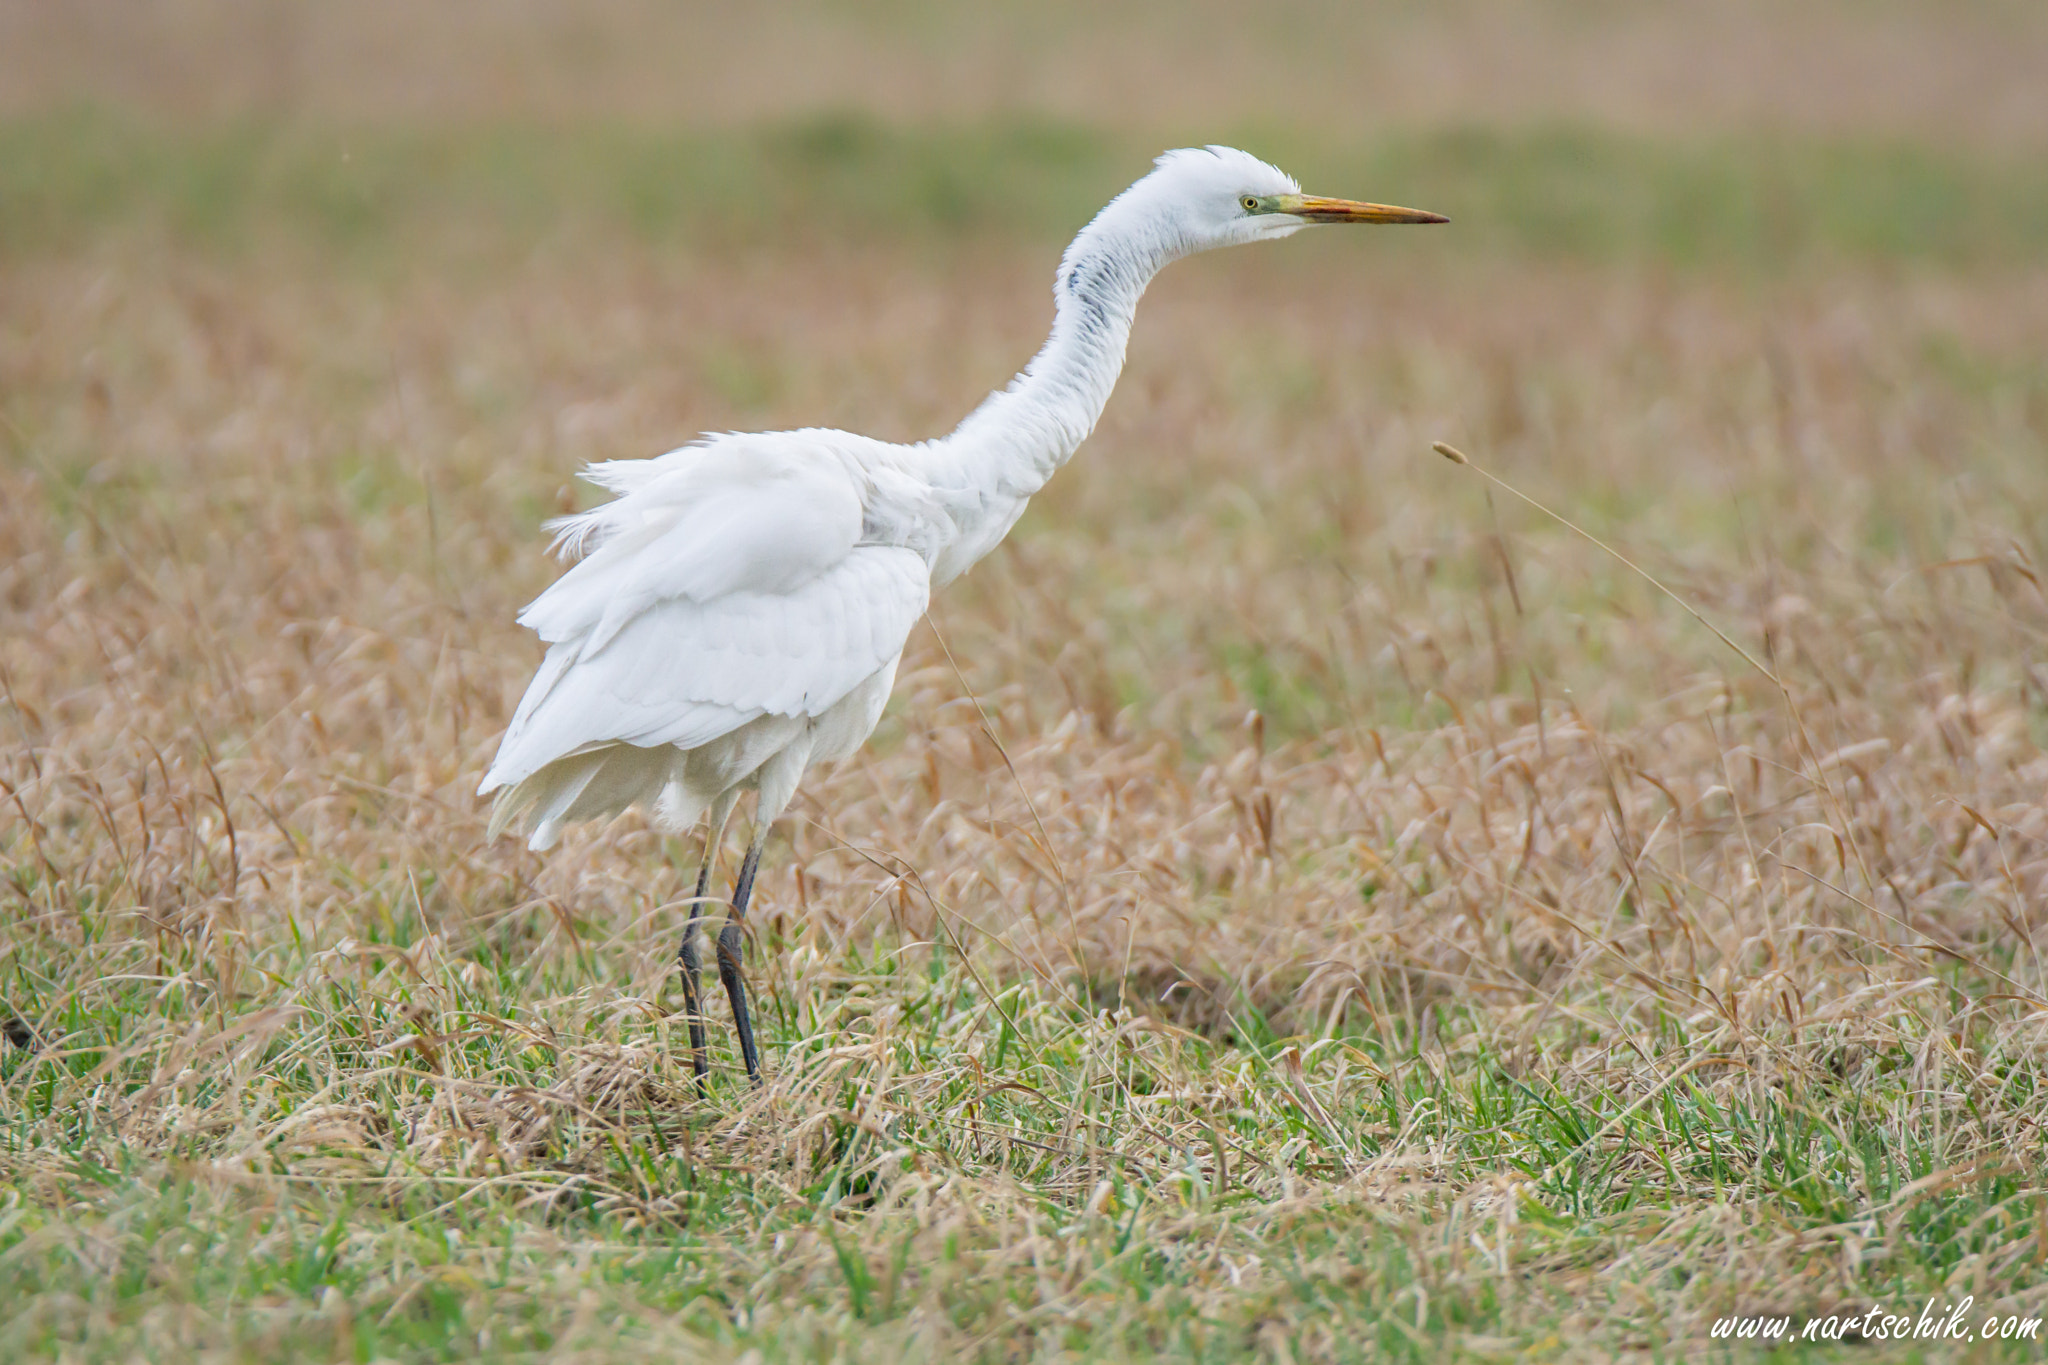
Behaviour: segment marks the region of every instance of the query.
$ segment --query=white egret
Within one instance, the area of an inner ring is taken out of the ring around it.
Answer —
[[[522,821],[536,851],[552,847],[565,825],[651,802],[660,823],[680,833],[706,820],[706,848],[680,958],[696,1076],[707,1075],[696,928],[725,824],[743,791],[758,792],[753,829],[716,950],[749,1078],[760,1075],[740,969],[743,924],[766,833],[811,763],[851,755],[876,727],[909,633],[925,611],[931,587],[957,577],[998,544],[1034,495],[1092,431],[1121,369],[1137,305],[1152,276],[1170,260],[1211,248],[1282,237],[1313,223],[1437,223],[1446,219],[1425,211],[1304,195],[1292,177],[1240,150],[1215,146],[1169,152],[1080,231],[1060,261],[1051,336],[1024,370],[946,436],[905,446],[833,430],[711,435],[657,458],[593,463],[584,477],[617,496],[597,509],[551,522],[557,550],[578,561],[518,616],[549,645],[479,790],[497,794],[490,835]]]

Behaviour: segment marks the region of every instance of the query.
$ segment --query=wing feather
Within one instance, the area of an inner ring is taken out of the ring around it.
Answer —
[[[860,479],[845,463],[816,446],[777,435],[726,436],[646,463],[667,468],[632,483],[608,466],[599,477],[607,486],[630,488],[623,497],[568,522],[559,534],[571,546],[594,540],[597,549],[561,576],[518,617],[551,645],[581,636],[583,658],[601,652],[636,616],[659,603],[679,599],[708,604],[732,594],[789,593],[842,561],[860,540],[863,518]]]
[[[603,647],[592,652],[582,634],[554,642],[515,716],[481,791],[517,782],[550,762],[609,743],[696,748],[768,713],[815,718],[897,657],[929,600],[929,569],[920,554],[900,547],[859,546],[823,572],[789,592],[731,592],[706,603],[678,597],[651,602],[618,626]]]
[[[506,799],[536,810],[545,830],[616,800],[623,787],[654,781],[638,757],[603,752],[621,746],[691,750],[728,736],[764,716],[813,719],[894,664],[929,599],[930,565],[917,549],[863,542],[874,475],[863,439],[828,431],[715,436],[653,460],[592,465],[585,476],[618,494],[613,502],[555,523],[560,547],[591,551],[519,614],[551,647],[524,695],[480,790],[514,789]]]

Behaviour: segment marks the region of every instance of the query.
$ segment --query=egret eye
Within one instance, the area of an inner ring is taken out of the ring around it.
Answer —
[[[1246,194],[1240,198],[1240,205],[1249,213],[1257,212],[1259,207],[1259,200],[1255,195]]]

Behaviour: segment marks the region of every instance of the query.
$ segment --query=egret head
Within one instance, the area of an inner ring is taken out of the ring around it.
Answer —
[[[1243,151],[1223,146],[1168,151],[1157,159],[1154,170],[1119,196],[1098,219],[1099,224],[1127,234],[1148,236],[1166,256],[1176,256],[1223,246],[1285,236],[1313,223],[1441,223],[1449,220],[1435,213],[1378,204],[1305,195],[1292,177]]]

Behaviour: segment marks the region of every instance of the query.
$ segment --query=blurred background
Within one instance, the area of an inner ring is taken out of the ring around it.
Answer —
[[[1406,180],[1460,214],[1463,252],[1509,244],[1576,253],[1795,259],[1810,248],[1886,254],[2026,253],[2038,247],[2048,213],[2038,163],[2048,132],[2048,14],[2022,1],[1631,4],[1620,0],[1355,4],[1287,0],[1252,11],[1230,4],[701,5],[635,0],[318,6],[233,0],[52,4],[0,3],[0,109],[8,118],[2,230],[69,233],[85,221],[168,212],[189,229],[259,230],[268,214],[307,219],[329,232],[383,233],[433,200],[551,221],[605,215],[650,231],[690,228],[758,238],[800,223],[834,230],[1010,227],[1059,236],[1162,146],[1237,139],[1310,172]]]
[[[338,774],[441,801],[418,858],[468,860],[480,814],[468,792],[538,651],[510,618],[550,577],[538,523],[591,497],[571,476],[580,461],[655,454],[705,430],[831,425],[904,440],[943,431],[1029,357],[1048,323],[1051,267],[1068,236],[1164,147],[1227,140],[1281,163],[1313,190],[1447,212],[1446,230],[1321,234],[1176,265],[1148,295],[1123,383],[1089,449],[1037,501],[1004,551],[934,605],[963,673],[919,631],[880,748],[927,739],[964,684],[998,703],[1015,743],[1085,718],[1104,748],[1172,741],[1161,770],[1193,779],[1257,709],[1271,742],[1350,746],[1365,724],[1425,739],[1461,705],[1572,703],[1633,726],[1729,663],[1720,645],[1612,563],[1426,453],[1447,438],[1624,543],[1760,648],[1840,657],[1902,742],[1932,702],[1911,692],[1933,669],[1998,695],[2022,734],[2048,735],[2048,684],[2013,647],[2040,561],[2048,453],[2048,6],[2003,2],[1448,3],[691,5],[632,0],[337,4],[0,1],[0,366],[7,599],[24,625],[6,662],[14,695],[84,774],[155,747],[239,756],[267,810],[320,810]],[[1860,653],[1905,602],[1947,625],[1879,667]],[[988,802],[1007,790],[988,750],[969,744],[950,759]],[[365,806],[333,827],[378,848],[390,812]],[[811,809],[824,816],[861,787],[858,764]],[[1113,879],[1098,888],[1106,925],[1130,897]]]
[[[355,121],[606,120],[661,128],[721,126],[849,110],[910,123],[1027,117],[1117,127],[1188,142],[1208,128],[1299,124],[1365,138],[1392,129],[1546,121],[1690,134],[1767,129],[2035,146],[2048,134],[2048,95],[2041,77],[2048,16],[2024,0],[1764,3],[1760,0],[1551,0],[1393,0],[1379,5],[1281,0],[1254,10],[1226,3],[869,4],[703,5],[644,0],[452,0],[432,7],[375,0],[339,7],[233,0],[88,0],[60,6],[9,0],[0,16],[0,105],[15,113],[89,101],[163,118],[306,117]]]
[[[324,789],[337,766],[476,814],[466,792],[536,652],[509,618],[549,577],[537,523],[590,497],[571,477],[579,461],[658,453],[702,430],[830,424],[904,440],[944,430],[1031,355],[1047,323],[1050,269],[1065,239],[1164,146],[1228,140],[1283,164],[1313,190],[1445,211],[1444,231],[1322,234],[1175,266],[1147,298],[1124,383],[1089,451],[1038,500],[1006,551],[934,608],[967,670],[958,678],[922,632],[906,667],[912,732],[967,684],[1017,701],[1019,733],[1054,733],[1078,707],[1105,740],[1170,735],[1193,773],[1255,707],[1275,739],[1325,742],[1361,722],[1429,730],[1449,699],[1566,692],[1629,719],[1727,661],[1717,644],[1554,526],[1496,506],[1426,452],[1448,438],[1630,544],[1743,631],[1788,651],[1811,620],[1845,623],[1925,589],[1947,623],[1976,622],[1983,647],[1943,643],[1973,686],[1994,674],[2034,734],[2044,686],[2012,650],[2009,588],[2039,563],[2048,402],[2048,6],[2013,2],[1454,3],[694,5],[625,0],[344,4],[0,1],[0,413],[6,420],[7,599],[45,646],[9,660],[14,687],[90,769],[136,743],[214,745],[225,714],[276,810]],[[106,631],[136,642],[110,674]],[[1925,566],[2011,564],[1986,579]]]

